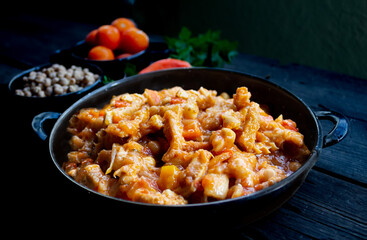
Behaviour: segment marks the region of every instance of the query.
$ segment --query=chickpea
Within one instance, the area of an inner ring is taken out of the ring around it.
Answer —
[[[16,89],[15,94],[21,96],[25,96],[29,97],[33,96],[44,97],[48,96],[65,94],[65,93],[78,91],[86,86],[92,85],[99,77],[99,75],[94,73],[90,72],[88,68],[84,68],[73,65],[68,69],[64,66],[59,64],[53,64],[51,67],[44,68],[39,71],[31,71],[28,75],[23,77],[24,85],[23,89]]]
[[[77,79],[82,80],[84,76],[83,72],[79,70],[75,70],[77,71],[74,71],[73,76],[76,80]]]
[[[42,89],[38,86],[36,86],[32,88],[32,92],[36,94],[38,94]]]
[[[259,173],[260,181],[263,182],[267,181],[273,177],[277,175],[276,174],[274,170],[270,168],[264,168],[259,171]]]
[[[162,151],[162,147],[160,145],[158,141],[149,141],[147,145],[150,150],[151,150],[153,154],[157,155],[158,154]]]
[[[60,71],[57,73],[57,77],[61,79],[61,78],[65,77],[66,73],[65,71]]]
[[[83,83],[86,85],[84,86],[88,86],[94,83],[94,78],[89,76],[85,76],[84,81],[83,79]]]
[[[28,78],[30,79],[28,80],[35,80],[36,76],[36,72],[32,71],[32,73],[31,71]]]
[[[46,97],[46,96],[45,92],[41,90],[41,91],[38,92],[38,97]]]
[[[65,86],[69,85],[69,81],[70,82],[67,78],[63,77],[60,79],[60,85]]]
[[[70,86],[71,85],[73,85],[77,83],[77,80],[74,78],[73,78],[69,79]]]
[[[44,82],[44,86],[47,87],[51,86],[52,82],[51,78],[46,78]]]
[[[15,91],[16,95],[23,96],[25,96],[25,94],[23,90],[19,89],[18,89]]]
[[[231,129],[227,128],[222,128],[221,130],[213,132],[211,136],[209,141],[210,141],[213,147],[213,151],[218,152],[222,151],[223,149],[231,147],[234,143],[236,136],[236,135]]]
[[[49,75],[55,72],[55,69],[51,67],[47,68],[46,71],[47,75]]]
[[[294,161],[295,162],[289,162],[289,170],[292,170],[290,171],[294,172],[300,168],[301,166],[302,165],[298,162]]]
[[[56,72],[52,72],[48,74],[49,78],[52,79],[56,77],[57,77],[57,73]]]
[[[60,84],[54,84],[53,89],[53,93],[54,91],[55,95],[61,95],[64,91],[64,90]]]
[[[229,99],[231,97],[227,94],[229,93],[223,92],[220,94],[220,98],[221,97],[225,99]]]
[[[52,86],[48,86],[45,91],[47,97],[48,96],[52,96],[53,92],[53,87]]]
[[[199,110],[198,106],[194,103],[188,103],[183,106],[183,115],[184,117],[189,119],[193,119],[197,118],[199,111]]]
[[[23,90],[25,96],[27,97],[31,97],[32,95],[31,91],[29,90]]]
[[[70,85],[68,89],[68,92],[74,92],[78,90],[78,86],[76,85]]]
[[[59,82],[60,80],[60,78],[58,77],[56,77],[52,79],[52,84],[55,84]]]

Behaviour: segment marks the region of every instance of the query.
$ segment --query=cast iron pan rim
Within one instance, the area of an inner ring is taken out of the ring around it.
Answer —
[[[88,94],[76,102],[71,106],[59,117],[52,130],[49,140],[49,149],[53,162],[61,173],[72,182],[76,184],[89,192],[112,200],[134,205],[139,205],[147,207],[162,208],[181,208],[204,207],[209,207],[219,205],[225,205],[240,201],[250,200],[256,198],[260,198],[283,187],[295,179],[300,175],[306,171],[308,172],[316,162],[321,149],[321,131],[318,120],[312,110],[299,98],[287,90],[273,83],[258,77],[242,72],[217,68],[194,67],[190,68],[168,69],[125,78],[108,84]],[[281,90],[292,97],[296,101],[298,101],[303,104],[312,116],[317,129],[317,142],[309,157],[301,167],[301,168],[289,176],[277,183],[264,189],[246,196],[229,199],[220,200],[206,203],[197,203],[182,205],[161,205],[137,202],[121,199],[109,196],[96,192],[77,182],[71,177],[65,173],[65,172],[57,162],[52,149],[54,137],[56,130],[65,116],[76,111],[75,106],[92,96],[96,94],[107,90],[112,87],[130,82],[141,76],[147,77],[150,75],[159,75],[163,72],[175,72],[177,71],[182,71],[193,72],[198,71],[225,72],[230,74],[243,75],[261,82],[263,82]]]

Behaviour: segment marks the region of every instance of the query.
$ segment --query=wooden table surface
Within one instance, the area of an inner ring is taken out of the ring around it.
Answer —
[[[240,53],[227,68],[262,77],[287,89],[305,101],[313,110],[328,109],[342,113],[349,118],[350,130],[346,138],[338,144],[323,149],[318,161],[309,174],[306,180],[294,196],[279,209],[265,218],[251,224],[231,229],[227,235],[237,239],[367,239],[367,96],[367,80],[359,79],[349,76],[298,65],[280,65],[275,61]],[[15,125],[3,153],[4,169],[8,174],[6,186],[11,194],[10,202],[17,200],[22,202],[11,215],[10,224],[29,223],[36,221],[34,216],[38,216],[48,222],[61,217],[54,204],[56,199],[71,200],[62,196],[66,190],[58,190],[58,179],[62,178],[49,157],[47,146],[34,135],[30,128],[30,116],[20,120],[24,123],[22,132],[17,131]],[[95,25],[29,15],[22,15],[15,17],[8,17],[9,22],[0,29],[0,41],[0,81],[3,110],[7,112],[2,114],[3,126],[11,127],[12,117],[18,106],[13,106],[8,95],[7,85],[13,76],[28,68],[48,62],[50,56],[58,49],[68,48],[83,38]],[[62,216],[72,217],[77,211],[77,207],[61,213]],[[324,135],[330,130],[330,123],[322,121]],[[5,158],[6,151],[12,151],[13,157]],[[22,151],[24,144],[33,150]],[[56,187],[45,186],[44,181]]]

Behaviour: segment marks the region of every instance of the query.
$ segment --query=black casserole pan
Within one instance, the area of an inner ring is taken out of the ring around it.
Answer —
[[[314,112],[300,99],[286,90],[268,81],[242,73],[218,69],[196,68],[189,69],[178,69],[159,71],[126,78],[109,84],[85,96],[70,107],[62,114],[51,112],[41,113],[34,118],[32,125],[35,131],[42,137],[47,136],[42,127],[44,120],[52,118],[58,118],[49,137],[49,151],[55,165],[68,181],[73,182],[67,186],[73,186],[69,193],[74,195],[74,189],[89,193],[84,196],[86,201],[91,202],[96,198],[98,202],[102,201],[101,210],[108,212],[105,208],[120,212],[125,216],[135,215],[139,218],[143,216],[159,216],[167,222],[182,220],[204,219],[215,222],[222,218],[221,222],[231,222],[230,220],[245,222],[251,222],[268,214],[279,207],[291,197],[304,181],[308,173],[317,160],[322,149],[337,143],[343,139],[348,131],[348,121],[343,115],[330,111],[322,111]],[[276,117],[280,114],[295,121],[311,153],[304,165],[293,174],[276,184],[247,196],[207,203],[193,204],[178,206],[164,206],[133,202],[106,196],[93,191],[76,182],[62,170],[62,163],[67,160],[67,154],[70,150],[69,143],[70,136],[66,130],[71,116],[81,108],[94,107],[102,107],[109,102],[113,95],[118,95],[124,93],[143,93],[145,88],[159,90],[179,85],[185,89],[198,89],[202,86],[208,89],[217,90],[218,94],[225,92],[233,94],[238,86],[247,86],[252,95],[251,100],[269,106],[272,116]],[[319,119],[325,119],[333,121],[334,127],[326,136],[322,136]]]

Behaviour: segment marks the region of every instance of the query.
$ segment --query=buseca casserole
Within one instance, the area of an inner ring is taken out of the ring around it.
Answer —
[[[146,89],[143,94],[124,94],[113,97],[109,104],[101,109],[91,108],[81,110],[73,115],[69,122],[68,130],[72,135],[70,142],[72,151],[68,152],[68,161],[63,164],[63,169],[78,182],[100,193],[118,198],[147,203],[175,205],[179,204],[200,203],[239,197],[253,193],[282,180],[297,170],[310,153],[303,140],[303,136],[298,130],[295,122],[280,115],[275,120],[268,113],[268,108],[250,100],[251,94],[246,87],[238,88],[232,99],[226,92],[218,96],[217,92],[203,88],[185,91],[180,86],[158,91]]]

